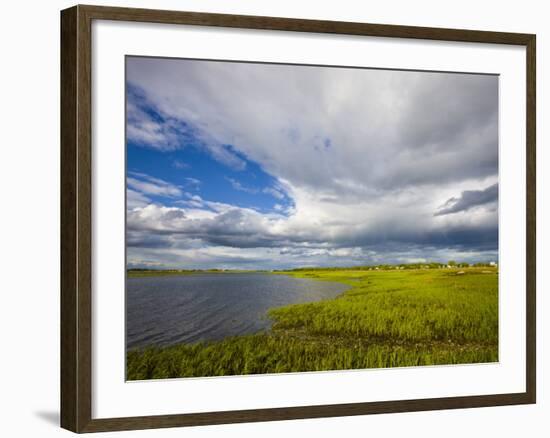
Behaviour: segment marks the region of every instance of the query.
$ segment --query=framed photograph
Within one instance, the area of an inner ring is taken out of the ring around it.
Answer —
[[[88,6],[76,6],[61,12],[61,424],[76,433],[535,403],[535,35],[483,31]]]

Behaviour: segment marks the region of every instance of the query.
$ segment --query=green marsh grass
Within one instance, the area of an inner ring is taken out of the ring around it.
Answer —
[[[498,275],[496,269],[467,268],[463,269],[388,270],[373,271],[357,270],[315,270],[283,273],[297,277],[340,282],[351,286],[346,292],[334,299],[302,304],[297,304],[271,309],[268,315],[273,321],[272,329],[266,333],[228,338],[221,341],[130,351],[127,355],[127,379],[134,380],[179,377],[191,377],[312,371],[492,362],[498,361]]]

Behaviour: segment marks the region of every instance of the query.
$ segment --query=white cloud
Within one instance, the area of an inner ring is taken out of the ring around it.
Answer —
[[[132,188],[127,188],[127,198],[126,200],[127,204],[127,208],[130,209],[141,208],[146,206],[151,203],[151,200],[146,196],[141,193],[131,189]]]
[[[321,70],[311,67],[298,68],[294,66],[136,58],[129,60],[128,81],[146,90],[148,98],[165,113],[192,124],[193,130],[209,141],[212,154],[224,155],[229,144],[250,159],[259,163],[271,174],[295,184],[331,194],[352,193],[357,196],[365,196],[377,191],[423,184],[448,184],[465,179],[485,177],[495,173],[497,162],[497,78],[493,76],[330,68]]]
[[[241,183],[233,178],[228,177],[224,178],[230,183],[233,189],[251,194],[256,194],[258,193],[258,189],[251,187],[246,186]]]
[[[201,185],[201,181],[199,179],[191,177],[186,177],[185,179],[188,184],[195,187],[196,188]]]
[[[191,166],[187,163],[180,160],[174,160],[172,163],[173,167],[177,168],[178,169],[189,169]]]
[[[283,192],[275,188],[271,187],[267,187],[263,189],[262,192],[270,195],[274,197],[279,200],[283,200],[284,198],[285,197]]]
[[[216,254],[215,248],[237,248],[248,261],[269,264],[275,249],[287,248],[293,263],[358,262],[389,257],[398,260],[444,257],[448,254],[478,257],[486,251],[495,252],[498,238],[498,214],[485,204],[460,215],[434,215],[445,202],[498,183],[498,79],[492,76],[308,67],[132,58],[128,59],[128,79],[167,120],[166,126],[149,125],[138,110],[134,117],[142,123],[134,137],[168,149],[185,146],[171,137],[176,127],[184,137],[191,131],[214,158],[242,171],[247,166],[240,156],[257,163],[277,181],[273,187],[248,187],[234,178],[227,178],[234,189],[250,193],[265,193],[280,201],[288,197],[292,205],[274,204],[274,213],[266,214],[221,203],[214,199],[185,199],[180,210],[154,205],[135,209],[128,221],[136,233],[161,233],[165,242],[165,249],[183,257],[186,245],[199,245],[200,254]],[[140,186],[128,185],[145,195],[169,188],[142,177]],[[131,251],[153,251],[145,245]]]
[[[135,191],[148,195],[154,195],[168,197],[182,196],[182,192],[180,188],[172,184],[161,179],[152,177],[143,173],[129,172],[129,176],[127,178],[127,186]]]

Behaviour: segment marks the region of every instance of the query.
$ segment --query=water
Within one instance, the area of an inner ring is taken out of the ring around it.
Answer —
[[[289,304],[315,301],[335,297],[347,289],[344,284],[257,273],[230,274],[202,274],[133,278],[127,278],[127,348],[131,349],[154,345],[161,346],[202,341],[218,340],[230,336],[255,333],[267,329],[272,325],[266,314],[268,309]]]

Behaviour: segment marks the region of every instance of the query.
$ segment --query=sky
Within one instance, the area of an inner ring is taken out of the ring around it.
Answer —
[[[488,75],[229,62],[159,58],[126,57],[127,237],[128,268],[231,269],[282,269],[312,266],[348,266],[456,260],[462,262],[498,261],[498,76]]]

